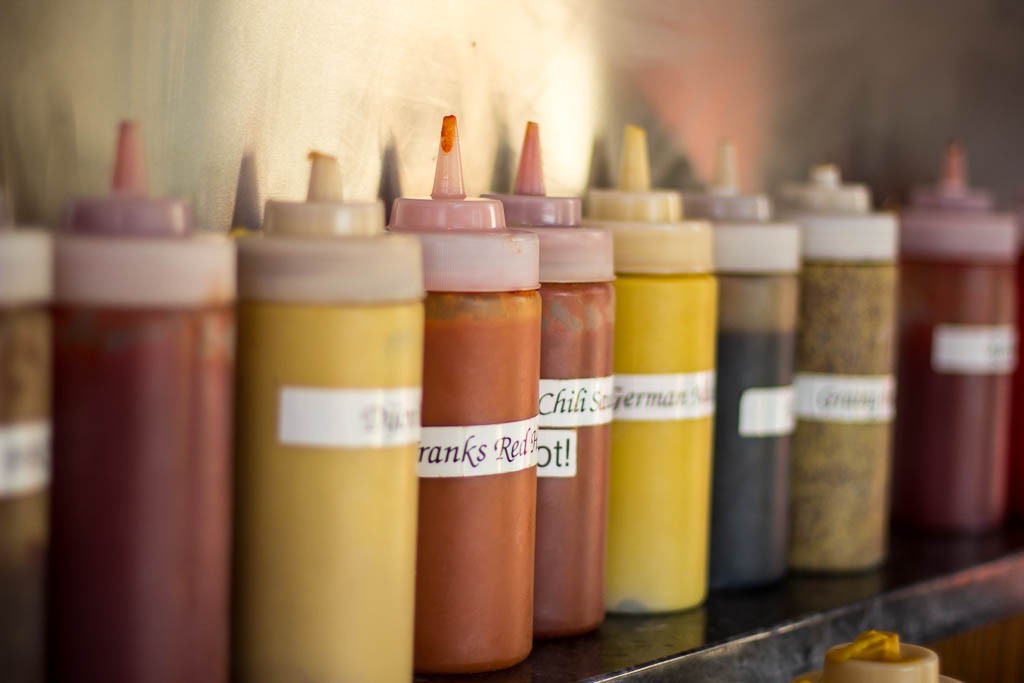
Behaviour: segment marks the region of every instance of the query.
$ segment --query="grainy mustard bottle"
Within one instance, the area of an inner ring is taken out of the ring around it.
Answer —
[[[801,226],[804,260],[800,278],[800,300],[795,368],[795,410],[797,422],[792,444],[790,489],[791,495],[789,566],[796,570],[835,572],[864,570],[882,564],[886,551],[892,419],[894,415],[894,379],[897,227],[894,215],[870,212],[870,193],[864,185],[842,185],[835,166],[819,166],[813,170],[810,183],[785,186],[782,198],[792,220]]]
[[[307,202],[269,201],[266,208],[263,234],[239,239],[239,283],[234,676],[249,682],[409,681],[412,669],[417,483],[416,469],[423,343],[423,296],[420,248],[414,239],[385,234],[381,202],[341,202],[340,172],[334,158],[314,154]]]
[[[613,235],[616,282],[614,358],[615,387],[611,453],[607,548],[606,607],[611,612],[651,613],[683,609],[699,605],[706,597],[715,375],[717,284],[712,273],[711,225],[704,221],[681,221],[681,199],[678,193],[650,188],[645,130],[629,125],[625,131],[619,189],[590,191],[586,224],[609,228]]]

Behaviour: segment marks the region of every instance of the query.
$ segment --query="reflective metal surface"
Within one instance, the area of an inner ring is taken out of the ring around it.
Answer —
[[[541,122],[549,192],[580,193],[589,182],[609,183],[621,124],[634,121],[650,127],[654,176],[664,184],[692,184],[709,173],[716,140],[725,135],[737,140],[745,188],[772,188],[822,159],[840,162],[848,177],[870,181],[879,199],[901,196],[911,182],[932,179],[945,138],[959,135],[970,148],[974,182],[995,187],[1004,198],[1024,182],[1024,4],[1011,0],[869,0],[834,2],[807,0],[554,0],[417,2],[408,0],[0,0],[0,176],[9,186],[19,220],[55,223],[67,197],[104,191],[117,119],[134,116],[144,123],[152,187],[159,193],[182,193],[194,202],[201,222],[214,229],[257,221],[264,199],[302,195],[309,148],[336,153],[342,158],[348,197],[428,192],[440,118],[450,111],[459,114],[468,189],[473,193],[507,188],[525,120]]]

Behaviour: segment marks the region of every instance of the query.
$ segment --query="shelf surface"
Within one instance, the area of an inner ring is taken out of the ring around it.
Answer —
[[[775,586],[751,591],[713,593],[703,607],[686,612],[646,617],[610,616],[600,630],[587,636],[535,643],[530,659],[506,671],[470,676],[416,676],[417,681],[455,680],[468,683],[560,683],[570,681],[713,681],[723,683],[766,681],[787,682],[790,677],[819,666],[827,646],[848,640],[861,631],[872,628],[899,632],[906,642],[929,643],[1010,615],[1024,613],[1024,529],[1014,529],[981,536],[948,539],[900,534],[893,537],[889,563],[878,571],[842,577],[794,576]]]

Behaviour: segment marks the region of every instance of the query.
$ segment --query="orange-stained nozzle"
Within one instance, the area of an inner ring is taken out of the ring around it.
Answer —
[[[443,118],[438,156],[436,165],[434,182],[431,197],[435,199],[458,199],[465,198],[465,194],[457,127],[457,121],[455,115],[448,115]]]
[[[139,125],[136,121],[126,120],[121,122],[118,135],[114,170],[112,182],[112,190],[116,193],[138,195],[147,195],[147,183],[144,156]]]
[[[966,152],[962,144],[958,140],[953,140],[947,145],[944,156],[940,183],[944,188],[961,189],[966,187],[967,178],[966,159]]]
[[[523,141],[520,159],[514,186],[514,194],[542,196],[546,195],[544,182],[540,142],[539,127],[537,123],[530,121],[527,125]]]

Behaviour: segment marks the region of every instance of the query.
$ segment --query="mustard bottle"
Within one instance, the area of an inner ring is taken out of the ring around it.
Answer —
[[[706,221],[681,221],[682,203],[679,193],[651,189],[645,130],[634,126],[626,126],[618,190],[590,190],[586,223],[612,231],[615,254],[616,328],[614,342],[614,414],[612,430],[607,548],[606,607],[610,612],[647,613],[686,609],[700,604],[706,596],[717,309],[717,284],[712,274],[711,226]]]
[[[825,655],[824,670],[796,677],[791,683],[958,683],[953,679],[939,674],[939,659],[935,652],[923,647],[901,643],[898,634],[871,630],[862,633],[852,642],[832,647]]]
[[[412,675],[415,551],[417,515],[417,453],[423,345],[423,296],[420,248],[413,238],[384,234],[384,214],[381,202],[341,202],[340,170],[335,159],[314,153],[307,202],[268,201],[262,233],[238,238],[240,295],[238,350],[234,677],[251,682],[364,680],[409,681]]]

